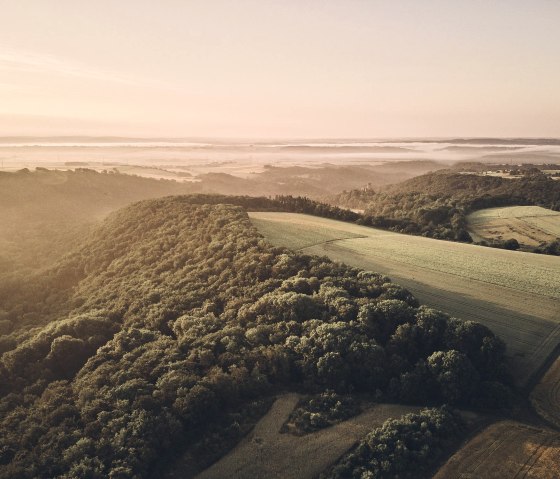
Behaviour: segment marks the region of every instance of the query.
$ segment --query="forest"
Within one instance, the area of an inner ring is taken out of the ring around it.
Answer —
[[[279,391],[299,391],[314,395],[327,390],[342,394],[369,394],[380,400],[431,406],[446,404],[457,407],[504,408],[514,395],[504,361],[505,345],[488,328],[473,322],[458,320],[419,304],[411,294],[382,275],[271,246],[254,230],[243,207],[218,203],[218,197],[175,196],[139,202],[113,213],[63,257],[44,268],[0,276],[0,323],[3,333],[0,346],[0,478],[153,478],[180,454],[193,451],[193,469],[206,467],[225,437],[235,441],[242,435],[244,420],[259,409],[259,402]],[[291,198],[287,203],[308,205],[308,200]]]
[[[332,469],[321,476],[321,479],[343,479],[351,477],[369,477],[381,479],[390,479],[394,478],[413,479],[426,476],[443,455],[446,448],[460,437],[464,427],[461,416],[448,408],[442,407],[435,409],[427,409],[418,413],[409,414],[397,419],[388,420],[379,428],[373,430],[350,452],[340,459]]]

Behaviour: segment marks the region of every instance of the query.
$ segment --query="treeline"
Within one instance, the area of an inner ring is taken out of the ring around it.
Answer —
[[[448,170],[444,170],[420,176],[392,186],[379,192],[368,189],[345,192],[332,199],[336,204],[365,210],[362,224],[386,228],[394,231],[456,241],[471,242],[472,240],[467,230],[466,216],[473,211],[487,208],[520,205],[534,205],[560,211],[560,183],[551,179],[536,169],[532,169],[522,178],[509,179],[471,174],[461,174]]]
[[[542,244],[534,249],[534,252],[540,254],[544,254],[555,255],[560,256],[560,239],[556,239],[558,240],[550,241],[552,242]]]
[[[352,451],[341,458],[338,462],[328,473],[321,475],[321,479],[372,478],[373,479],[416,479],[431,477],[432,470],[444,456],[446,450],[457,442],[464,428],[463,422],[459,414],[444,407],[437,409],[428,409],[419,413],[409,414],[397,419],[386,421],[382,427],[372,430]]]
[[[338,393],[367,392],[388,400],[419,404],[450,404],[485,407],[506,406],[510,393],[504,368],[504,344],[481,324],[456,320],[418,304],[413,295],[381,275],[269,246],[257,232],[241,207],[220,205],[194,205],[188,196],[140,202],[114,214],[83,244],[44,273],[12,278],[9,288],[2,284],[0,298],[5,331],[0,369],[0,478],[137,478],[153,476],[182,451],[212,450],[214,438],[239,436],[240,415],[254,402],[277,390],[296,389],[312,393],[332,389]]]
[[[230,196],[214,194],[197,194],[195,195],[188,195],[184,197],[192,204],[228,204],[240,206],[249,211],[264,211],[287,212],[306,214],[344,221],[351,222],[360,222],[362,215],[348,209],[317,201],[304,196],[277,195],[273,197],[234,196]]]

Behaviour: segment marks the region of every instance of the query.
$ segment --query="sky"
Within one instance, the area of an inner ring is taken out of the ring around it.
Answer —
[[[560,137],[560,0],[420,0],[274,0],[92,0],[0,0],[0,135],[115,135],[175,137],[282,138],[355,138],[489,136]]]

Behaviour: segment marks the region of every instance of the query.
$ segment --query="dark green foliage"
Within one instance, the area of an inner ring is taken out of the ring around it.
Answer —
[[[416,414],[408,414],[399,419],[386,421],[382,427],[375,429],[366,436],[353,451],[344,456],[328,473],[321,475],[322,479],[366,478],[370,479],[419,479],[427,476],[442,457],[446,449],[460,437],[463,429],[463,422],[457,413],[444,407],[439,409],[429,409]]]
[[[189,202],[193,204],[230,204],[240,206],[249,211],[277,211],[309,214],[343,221],[356,222],[362,218],[360,214],[350,210],[313,200],[307,197],[301,196],[279,195],[273,197],[233,196],[228,196],[213,194],[188,195]]]
[[[351,396],[337,394],[335,391],[327,390],[322,393],[316,395],[302,401],[289,417],[284,430],[298,434],[304,434],[318,430],[354,416],[360,412],[360,408],[358,402]]]
[[[306,388],[311,392],[333,389],[340,393],[359,391],[382,394],[404,401],[479,405],[484,381],[494,383],[496,395],[508,392],[501,384],[504,346],[485,326],[460,322],[418,304],[410,294],[381,275],[272,247],[256,232],[242,208],[224,205],[193,205],[190,196],[140,202],[113,214],[87,241],[47,271],[2,284],[2,321],[8,322],[0,368],[0,478],[148,477],[177,451],[210,444],[221,427],[236,438],[234,416],[248,404],[278,389]],[[420,384],[425,396],[411,394],[410,384]]]

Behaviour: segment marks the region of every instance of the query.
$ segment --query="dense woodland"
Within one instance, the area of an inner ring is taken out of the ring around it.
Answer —
[[[325,390],[323,392],[301,400],[291,413],[289,418],[283,426],[282,432],[287,432],[298,435],[314,432],[350,418],[361,412],[360,401],[351,395],[341,395],[332,390]]]
[[[438,409],[428,409],[421,412],[406,415],[401,418],[386,421],[383,426],[372,431],[349,453],[344,456],[328,473],[322,475],[321,479],[369,478],[374,479],[418,479],[430,476],[431,468],[440,461],[446,450],[460,438],[464,428],[463,422],[459,414],[443,407]]]
[[[170,197],[140,202],[112,214],[78,246],[46,269],[0,276],[0,324],[2,328],[0,370],[0,478],[137,478],[153,476],[184,451],[213,449],[217,437],[239,437],[244,414],[258,401],[277,391],[294,390],[316,393],[329,389],[339,394],[363,392],[384,400],[427,405],[448,404],[467,407],[504,407],[511,394],[504,366],[504,344],[481,324],[456,320],[419,304],[411,294],[381,275],[272,247],[255,231],[241,206],[194,204],[194,197]]]
[[[506,179],[497,177],[458,173],[450,170],[443,170],[416,177],[377,192],[372,189],[354,190],[342,193],[331,201],[348,207],[365,209],[363,224],[388,228],[395,231],[412,234],[418,234],[435,238],[469,242],[473,241],[466,229],[466,217],[470,212],[485,208],[520,205],[535,205],[560,211],[560,183],[544,175],[537,169],[530,169],[523,178]],[[555,246],[543,245],[538,252],[547,253],[555,251]]]

